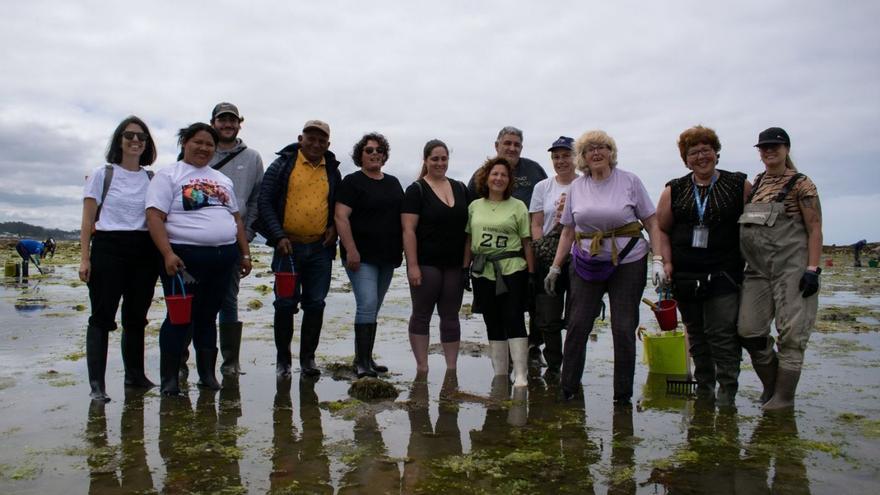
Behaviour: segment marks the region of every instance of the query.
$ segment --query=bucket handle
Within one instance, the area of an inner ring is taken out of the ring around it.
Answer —
[[[647,335],[646,334],[646,329],[643,327],[639,327],[637,333],[638,340],[641,341],[643,340],[643,336]]]
[[[273,273],[277,273],[280,271],[281,267],[281,258],[278,258],[278,269],[276,269],[274,265],[271,267]],[[295,273],[295,270],[292,255],[289,255],[288,258],[291,269],[291,272]]]
[[[175,295],[175,281],[179,282],[181,295],[185,297],[186,296],[185,285],[182,276],[178,272],[175,277],[171,281],[171,295]]]

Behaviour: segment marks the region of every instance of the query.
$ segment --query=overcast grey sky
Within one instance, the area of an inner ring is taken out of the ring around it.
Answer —
[[[619,144],[619,167],[638,173],[656,200],[665,182],[686,172],[676,150],[677,135],[698,122],[715,128],[722,140],[721,168],[742,171],[752,177],[763,168],[753,145],[760,130],[776,124],[787,129],[793,140],[792,155],[799,168],[816,182],[823,203],[825,243],[850,243],[862,238],[880,241],[880,203],[877,130],[880,113],[880,1],[750,1],[574,2],[466,1],[176,2],[29,1],[5,3],[0,25],[0,173],[0,221],[16,220],[69,230],[78,229],[84,176],[101,164],[110,134],[121,119],[134,113],[148,122],[161,152],[155,168],[172,163],[177,155],[175,131],[193,122],[209,120],[211,107],[221,100],[236,103],[246,119],[240,136],[270,164],[277,150],[294,141],[304,121],[319,117],[332,125],[331,147],[343,161],[343,174],[355,171],[348,153],[363,132],[378,130],[388,137],[392,150],[386,170],[406,185],[416,177],[421,163],[421,147],[429,138],[441,138],[451,146],[450,175],[465,180],[492,151],[496,132],[506,124],[525,130],[524,155],[537,160],[552,174],[547,147],[560,134],[576,137],[589,129],[604,128]]]

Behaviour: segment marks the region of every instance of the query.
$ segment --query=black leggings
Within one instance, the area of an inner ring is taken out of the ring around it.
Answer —
[[[486,325],[489,340],[505,340],[511,338],[523,338],[527,337],[524,315],[527,306],[528,286],[528,273],[524,270],[502,277],[508,289],[506,293],[496,296],[496,282],[487,278],[473,277],[473,289],[475,299],[479,299],[484,321]]]
[[[134,330],[143,329],[147,323],[147,313],[152,301],[161,263],[161,259],[147,231],[97,231],[92,239],[90,255],[91,271],[88,284],[92,312],[88,324],[108,332],[117,329],[116,314],[121,298],[122,302],[121,322],[124,328]]]
[[[428,335],[431,319],[436,305],[440,320],[440,338],[443,343],[460,341],[460,330],[459,311],[461,307],[463,294],[462,275],[462,269],[458,266],[442,268],[434,266],[420,265],[422,277],[421,285],[417,287],[409,286],[412,300],[412,312],[409,322],[409,333],[420,335]]]

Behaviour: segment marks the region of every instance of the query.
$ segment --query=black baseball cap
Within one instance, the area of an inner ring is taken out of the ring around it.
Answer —
[[[758,147],[767,144],[782,144],[790,147],[791,144],[789,136],[785,130],[779,127],[771,127],[761,132],[759,135],[758,143],[753,146]]]

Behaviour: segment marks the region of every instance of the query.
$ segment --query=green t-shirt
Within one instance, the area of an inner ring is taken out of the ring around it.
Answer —
[[[512,197],[500,202],[493,202],[483,198],[470,203],[468,210],[469,215],[466,231],[471,237],[471,249],[474,254],[483,254],[491,256],[510,251],[518,252],[522,250],[522,238],[530,238],[530,229],[528,212],[524,203]],[[503,275],[508,275],[528,268],[524,257],[513,257],[499,261]],[[495,280],[494,266],[487,261],[482,274],[474,274],[474,276]]]

